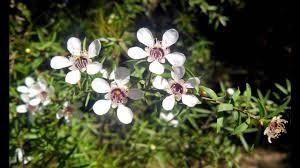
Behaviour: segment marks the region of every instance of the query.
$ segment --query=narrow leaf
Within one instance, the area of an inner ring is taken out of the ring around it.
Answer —
[[[229,111],[233,110],[233,105],[231,104],[227,104],[226,103],[218,105],[218,112],[225,111]]]

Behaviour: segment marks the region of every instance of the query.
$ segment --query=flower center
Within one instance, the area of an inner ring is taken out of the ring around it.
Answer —
[[[76,68],[80,70],[84,68],[86,68],[86,67],[88,63],[88,59],[82,56],[80,56],[77,58],[76,59],[74,64]]]
[[[44,99],[45,100],[47,98],[48,94],[46,91],[42,91],[40,94],[43,100]]]
[[[127,101],[127,94],[119,88],[115,88],[117,89],[113,89],[110,94],[110,99],[115,103],[120,103],[125,104]]]
[[[183,89],[182,85],[179,84],[179,83],[175,83],[171,85],[171,90],[173,93],[174,94],[182,94],[183,93]]]
[[[66,106],[65,108],[64,106],[63,112],[64,110],[64,114],[69,116],[70,115],[71,115],[74,110],[71,106]]]
[[[272,122],[269,127],[270,127],[270,130],[273,131],[276,129],[277,129],[278,124],[276,123],[278,122]]]
[[[150,56],[156,60],[159,60],[163,58],[165,54],[163,49],[161,48],[155,47],[151,49],[150,52]]]

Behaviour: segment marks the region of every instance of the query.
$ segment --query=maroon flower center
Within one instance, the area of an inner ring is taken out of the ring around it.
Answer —
[[[68,106],[64,107],[64,111],[63,109],[65,115],[71,115],[73,113],[74,109],[70,106]]]
[[[277,129],[278,125],[277,122],[271,122],[269,127],[271,131],[275,131],[273,130]]]
[[[84,57],[81,56],[76,59],[74,64],[76,68],[80,70],[84,68],[86,68],[86,67],[88,63],[88,59]]]
[[[173,93],[174,94],[182,94],[183,93],[183,89],[182,85],[179,84],[179,83],[175,83],[171,85],[171,90]]]
[[[156,60],[159,60],[163,58],[165,54],[164,53],[163,49],[161,48],[160,48],[155,47],[151,49],[150,52],[150,56]]]
[[[40,94],[43,99],[46,99],[48,95],[49,94],[45,91],[42,91]]]
[[[127,102],[127,94],[125,92],[118,88],[114,89],[113,89],[110,94],[110,99],[115,103],[121,103],[123,104]]]

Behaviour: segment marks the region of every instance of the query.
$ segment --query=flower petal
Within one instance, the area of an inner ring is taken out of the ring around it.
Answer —
[[[171,75],[174,80],[178,80],[182,79],[185,73],[185,68],[182,66],[174,66],[172,67],[173,71],[171,71]]]
[[[182,96],[182,100],[183,104],[187,105],[189,107],[194,107],[196,105],[201,103],[197,97],[193,95],[189,95],[183,94]]]
[[[93,110],[97,115],[101,115],[106,114],[109,110],[111,106],[111,100],[98,100],[98,102],[97,100],[93,106]]]
[[[28,87],[32,86],[35,82],[33,78],[31,77],[26,77],[25,79],[25,83]]]
[[[150,30],[146,28],[140,28],[137,32],[137,39],[142,43],[147,46],[148,46],[152,47],[154,44],[154,39],[152,34]]]
[[[154,88],[162,90],[166,89],[168,85],[168,81],[162,77],[160,76],[156,76],[153,81],[152,84]]]
[[[177,52],[172,52],[174,53],[167,54],[165,57],[171,65],[176,66],[183,66],[185,62],[186,58],[184,54]]]
[[[62,119],[60,118],[64,117],[63,112],[61,111],[56,113],[56,118],[58,119]]]
[[[51,68],[55,69],[59,69],[67,67],[72,65],[71,61],[67,58],[62,56],[55,56],[51,59],[50,64]]]
[[[100,39],[97,39],[92,42],[90,44],[88,48],[88,54],[89,58],[92,58],[98,55],[99,55],[101,48],[101,44]]]
[[[98,93],[106,93],[110,91],[110,87],[108,82],[105,80],[101,78],[95,78],[92,82],[92,84],[91,85],[93,90]]]
[[[132,47],[130,48],[129,48],[127,52],[129,57],[131,57],[133,59],[141,59],[147,57],[148,55],[142,48],[138,47]]]
[[[188,80],[184,85],[188,88],[194,88],[198,85],[200,84],[200,79],[197,77],[191,77],[193,78],[189,78]]]
[[[162,105],[163,109],[168,110],[166,111],[172,110],[175,104],[175,96],[173,95],[169,95],[171,96],[168,96],[163,100]]]
[[[130,79],[130,73],[129,69],[128,69],[124,67],[118,67],[114,72],[114,78],[118,85],[124,85],[128,83]]]
[[[24,103],[23,105],[19,105],[16,107],[16,111],[19,113],[26,113],[27,111],[27,107]]]
[[[93,75],[99,72],[100,72],[100,71],[102,68],[102,64],[101,64],[97,62],[93,62],[93,63],[87,65],[87,72],[89,75]]]
[[[67,48],[72,55],[80,55],[81,49],[81,42],[78,38],[74,37],[72,37],[68,39],[67,44]]]
[[[132,122],[133,117],[133,113],[131,109],[121,104],[118,107],[117,112],[117,116],[120,122],[125,123],[123,124],[128,124]]]
[[[31,100],[30,99],[29,104],[32,106],[36,106],[40,104],[41,103],[41,99],[39,98],[35,98]]]
[[[172,45],[177,42],[177,41],[179,37],[179,36],[178,32],[174,29],[170,29],[168,30],[163,34],[162,43],[162,47],[166,48]]]
[[[29,94],[21,94],[20,96],[21,100],[25,103],[28,103],[30,99],[28,95]]]
[[[70,84],[76,84],[79,80],[80,82],[81,74],[80,76],[80,71],[78,70],[74,70],[76,71],[72,71],[68,72],[65,78],[65,81]]]
[[[108,73],[106,69],[102,69],[101,68],[100,73],[102,73],[102,77],[106,79],[108,78]]]
[[[28,87],[21,85],[23,86],[18,86],[17,89],[18,92],[23,93],[28,93],[29,90]]]
[[[163,73],[164,71],[164,66],[157,61],[153,61],[151,64],[150,62],[149,69],[151,72],[159,75]]]
[[[134,100],[142,99],[144,96],[144,92],[142,90],[138,89],[130,89],[128,95],[128,97]]]

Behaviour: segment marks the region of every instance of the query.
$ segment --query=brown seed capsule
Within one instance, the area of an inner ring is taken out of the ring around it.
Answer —
[[[207,97],[207,92],[206,92],[203,90],[198,91],[201,93],[199,93],[201,97]]]

